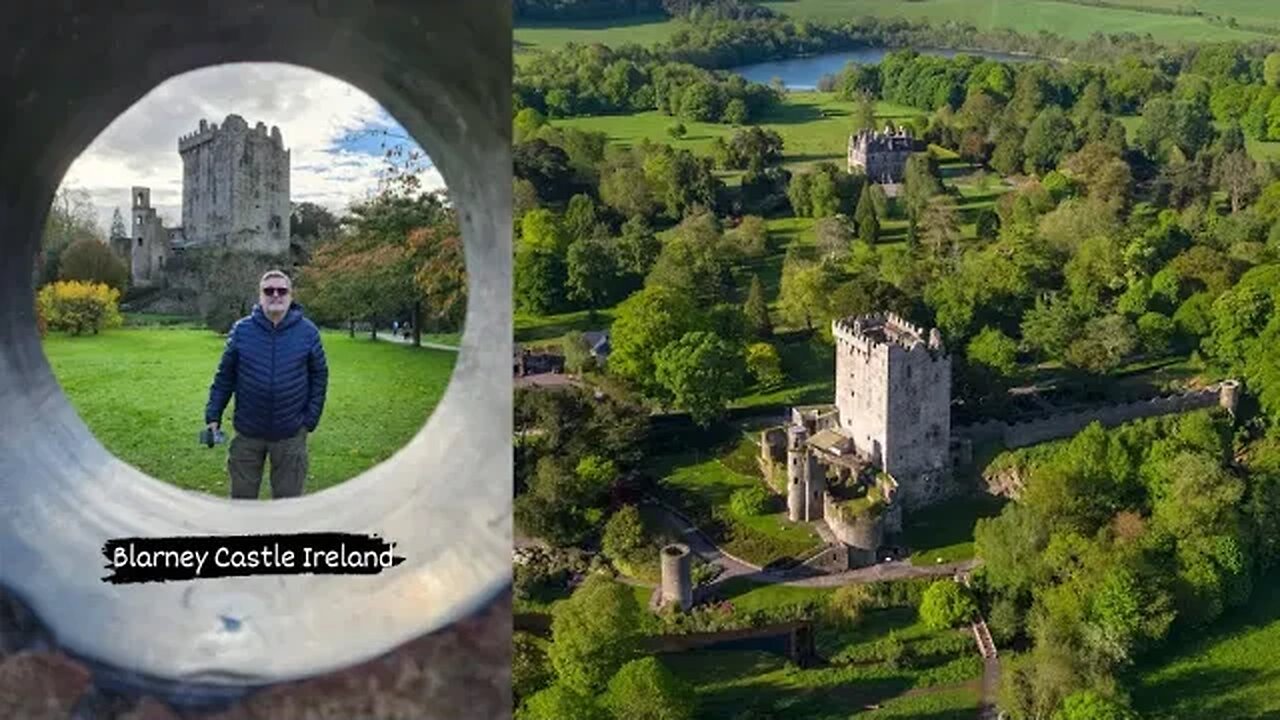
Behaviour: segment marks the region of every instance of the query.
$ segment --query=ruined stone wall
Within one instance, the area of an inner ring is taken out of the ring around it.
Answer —
[[[829,492],[824,494],[824,518],[833,535],[841,542],[850,547],[850,565],[855,567],[873,563],[876,551],[883,542],[884,524],[882,516],[878,514],[862,513],[852,518],[847,517],[836,498]]]
[[[1062,413],[1047,417],[1012,423],[992,421],[959,427],[955,432],[976,441],[999,439],[1007,449],[1018,448],[1075,435],[1096,419],[1105,427],[1114,427],[1129,421],[1211,407],[1219,404],[1220,392],[1217,385],[1176,395],[1162,396],[1146,400]]]
[[[179,150],[184,166],[183,193],[183,226],[186,242],[194,244],[218,244],[254,252],[284,254],[289,248],[290,189],[289,184],[290,153],[285,148],[278,128],[272,128],[270,135],[262,122],[252,129],[239,115],[229,115],[221,127],[202,121],[199,131],[179,139]]]

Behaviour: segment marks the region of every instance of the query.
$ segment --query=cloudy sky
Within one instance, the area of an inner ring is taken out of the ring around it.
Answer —
[[[364,199],[376,190],[384,166],[382,143],[419,149],[407,134],[375,100],[355,87],[321,73],[291,65],[271,63],[237,63],[196,70],[163,82],[112,122],[76,160],[63,180],[63,186],[86,189],[92,197],[104,233],[109,227],[114,208],[120,207],[127,221],[131,185],[151,187],[151,201],[170,228],[181,223],[182,163],[177,151],[177,137],[197,130],[200,118],[221,125],[228,114],[240,114],[251,128],[259,122],[280,127],[286,149],[291,151],[291,201],[311,201],[341,213],[351,201]],[[444,182],[435,167],[428,167],[420,176],[426,189],[443,188]]]

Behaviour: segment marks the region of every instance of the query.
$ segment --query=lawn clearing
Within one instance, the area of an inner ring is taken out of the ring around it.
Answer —
[[[124,328],[92,336],[71,337],[51,332],[42,345],[57,379],[75,409],[104,446],[122,460],[163,481],[183,488],[227,496],[226,444],[208,448],[197,444],[210,385],[226,340],[208,330]],[[389,458],[417,433],[443,394],[458,354],[454,352],[413,347],[326,331],[322,335],[330,372],[327,401],[321,423],[310,439],[310,467],[304,491],[312,493],[342,482]],[[224,427],[230,436],[234,398],[224,414]],[[264,478],[262,496],[270,497],[269,482]]]
[[[1134,691],[1135,708],[1150,720],[1172,720],[1184,718],[1213,718],[1217,720],[1240,720],[1280,716],[1280,574],[1274,571],[1256,585],[1250,603],[1243,608],[1231,610],[1205,635],[1191,638],[1159,652],[1160,658],[1146,665]]]
[[[839,100],[834,94],[811,91],[788,92],[780,104],[751,124],[778,132],[782,138],[784,151],[783,166],[793,171],[810,167],[820,162],[832,162],[843,169],[847,161],[847,148],[854,102]],[[703,154],[709,154],[712,140],[717,137],[727,139],[740,128],[725,124],[684,121],[655,111],[633,114],[570,118],[552,121],[555,125],[605,133],[610,144],[629,146],[646,139]],[[928,115],[924,111],[887,102],[877,102],[877,122],[897,125],[912,117]],[[672,139],[666,129],[681,121],[687,129],[687,135],[679,140]]]
[[[904,522],[902,542],[911,550],[911,559],[914,565],[925,566],[941,562],[954,562],[974,558],[974,528],[978,519],[993,517],[999,514],[1006,500],[983,493],[975,493],[968,496],[946,500],[933,506],[907,513]]]

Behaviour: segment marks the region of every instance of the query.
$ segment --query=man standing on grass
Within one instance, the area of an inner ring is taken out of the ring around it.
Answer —
[[[291,301],[291,280],[280,270],[271,270],[260,278],[260,297],[251,314],[233,324],[210,390],[205,419],[209,430],[216,430],[233,392],[237,401],[232,422],[236,433],[230,445],[227,463],[232,498],[258,499],[265,459],[270,456],[272,498],[301,496],[308,468],[307,437],[319,424],[326,396],[328,375],[327,362],[317,326],[303,316],[303,307]]]

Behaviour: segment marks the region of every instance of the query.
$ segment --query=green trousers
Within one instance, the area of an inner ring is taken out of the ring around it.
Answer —
[[[301,496],[303,491],[309,464],[307,445],[308,433],[305,428],[291,438],[273,441],[263,440],[236,434],[230,444],[227,465],[233,499],[258,499],[265,461],[269,456],[271,465],[270,480],[273,499]]]

